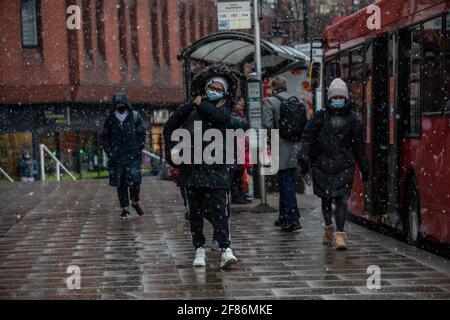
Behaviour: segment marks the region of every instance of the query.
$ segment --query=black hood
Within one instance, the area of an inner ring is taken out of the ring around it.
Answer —
[[[112,111],[114,111],[116,107],[116,105],[120,103],[126,105],[129,111],[132,112],[133,109],[131,104],[126,94],[127,93],[120,92],[114,94],[112,102]]]
[[[205,95],[205,91],[206,81],[212,77],[220,76],[224,78],[228,81],[229,87],[227,92],[229,99],[233,104],[237,96],[238,86],[238,77],[237,73],[228,67],[224,65],[220,64],[215,64],[210,66],[209,66],[200,73],[194,77],[190,85],[190,89],[191,97],[194,98],[200,95]]]

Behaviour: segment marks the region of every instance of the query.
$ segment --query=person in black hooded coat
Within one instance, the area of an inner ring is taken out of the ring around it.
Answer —
[[[202,152],[209,143],[204,141],[200,150],[194,149],[194,123],[202,125],[201,135],[210,129],[218,129],[222,134],[224,146],[226,129],[248,129],[248,124],[245,120],[231,114],[237,90],[237,77],[232,70],[222,65],[214,65],[207,68],[193,79],[191,86],[192,99],[179,107],[169,118],[165,125],[164,131],[165,149],[165,156],[167,161],[171,166],[179,168],[180,172],[177,182],[178,186],[185,189],[188,203],[191,234],[196,253],[193,265],[198,268],[206,265],[204,248],[205,240],[203,232],[203,219],[207,218],[214,227],[214,239],[217,240],[222,251],[221,267],[227,268],[238,261],[230,248],[229,223],[229,208],[230,172],[232,165],[226,163],[226,150],[223,150],[223,163],[206,164],[203,158],[202,163],[194,164],[194,155]],[[172,150],[179,142],[171,140],[174,131],[181,128],[187,130],[191,138],[191,164],[184,163],[177,165],[172,160]]]
[[[300,150],[298,154],[298,159],[303,173],[307,173],[311,165],[312,169],[312,177],[315,196],[316,195],[322,199],[322,207],[325,223],[325,234],[322,239],[324,244],[328,245],[332,243],[334,235],[337,250],[346,249],[344,227],[347,211],[347,201],[351,192],[354,178],[355,166],[357,162],[364,182],[369,179],[370,169],[368,160],[365,151],[363,126],[358,116],[351,108],[347,86],[343,80],[337,78],[331,84],[328,91],[328,101],[325,109],[318,111],[308,123],[302,136]],[[336,202],[335,215],[337,231],[335,233],[332,224],[332,201]]]
[[[119,200],[122,209],[122,213],[120,217],[124,219],[130,216],[128,209],[131,197],[132,206],[140,216],[144,214],[139,204],[140,188],[142,177],[141,167],[142,151],[145,146],[145,141],[146,131],[144,127],[142,118],[137,111],[133,111],[132,106],[125,93],[115,93],[112,102],[113,107],[105,122],[102,137],[103,147],[108,156],[108,162],[110,185],[118,188],[117,189]]]

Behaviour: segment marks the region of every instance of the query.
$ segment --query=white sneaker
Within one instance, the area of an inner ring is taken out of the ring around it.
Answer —
[[[193,266],[196,267],[204,267],[206,266],[206,262],[205,249],[201,247],[196,250],[195,258],[193,262]]]
[[[220,267],[223,268],[228,268],[237,263],[238,261],[236,257],[234,256],[232,251],[231,248],[227,248],[226,250],[222,252]]]

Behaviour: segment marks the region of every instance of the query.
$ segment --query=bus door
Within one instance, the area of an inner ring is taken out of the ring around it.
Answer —
[[[389,39],[387,34],[382,34],[373,40],[373,66],[372,105],[370,118],[372,131],[371,137],[372,143],[371,162],[372,166],[371,183],[372,194],[370,207],[372,215],[380,216],[386,214],[388,196],[387,192],[388,176],[388,158],[389,136],[389,110],[388,105],[389,99],[389,72],[388,67],[389,63],[388,46]]]
[[[394,227],[396,224],[401,223],[401,219],[399,207],[399,173],[400,169],[399,152],[400,141],[399,136],[399,131],[401,127],[400,122],[400,114],[397,101],[398,93],[399,74],[398,70],[399,60],[399,36],[398,32],[391,32],[388,37],[388,104],[388,131],[389,141],[388,145],[387,188],[387,216],[383,222]]]

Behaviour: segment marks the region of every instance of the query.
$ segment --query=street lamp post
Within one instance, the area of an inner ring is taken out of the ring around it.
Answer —
[[[260,0],[253,0],[254,18],[254,30],[255,52],[256,74],[256,78],[259,83],[260,88],[261,87],[262,77],[261,56],[260,35],[259,9],[258,6]],[[259,182],[261,201],[262,206],[267,204],[266,192],[265,187],[265,180],[263,175],[260,175]],[[259,101],[261,102],[261,95],[260,93]]]

